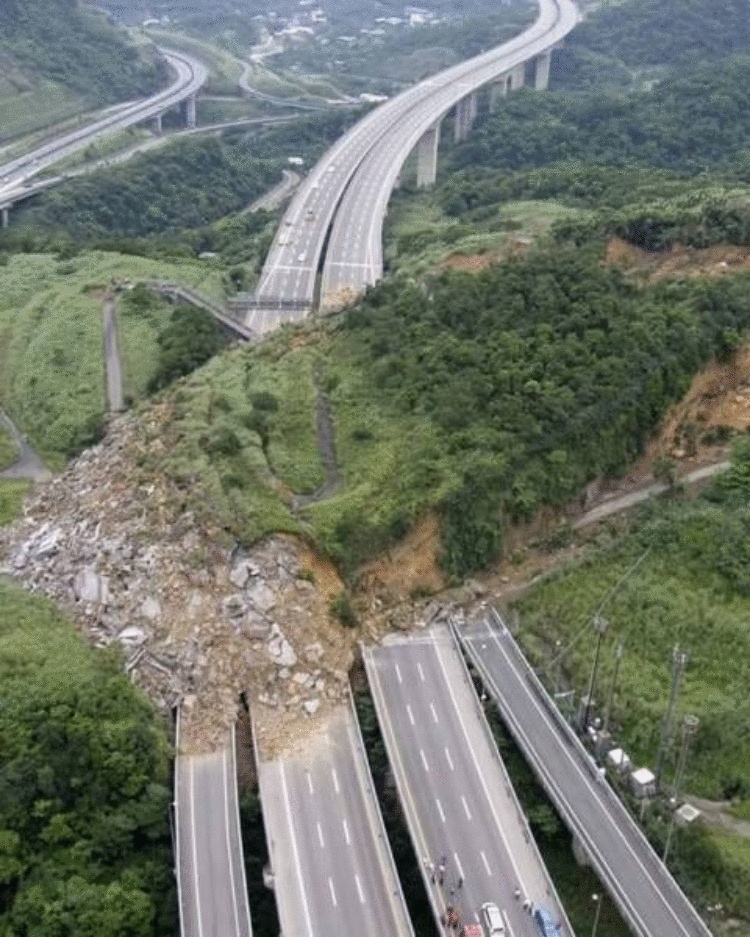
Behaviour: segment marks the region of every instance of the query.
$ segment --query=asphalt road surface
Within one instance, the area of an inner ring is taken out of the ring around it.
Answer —
[[[109,131],[134,125],[157,115],[195,94],[206,81],[208,74],[203,64],[187,55],[162,48],[161,53],[176,73],[175,80],[168,88],[147,99],[135,102],[114,111],[84,127],[62,135],[47,142],[20,157],[0,166],[0,204],[8,203],[10,195],[34,176],[68,156],[87,146],[98,136]]]
[[[259,764],[261,797],[282,931],[286,937],[414,937],[385,835],[353,713],[344,707],[328,721],[326,732],[289,757]]]
[[[450,630],[440,626],[418,635],[387,638],[382,646],[365,651],[365,663],[387,751],[436,915],[441,916],[449,903],[461,909],[463,923],[478,921],[482,903],[495,902],[505,917],[509,937],[540,937],[524,900],[545,905],[562,925],[562,934],[572,933],[529,831],[481,711],[481,706]],[[439,874],[445,856],[445,872]]]
[[[336,214],[336,240],[329,246],[326,259],[329,272],[324,284],[325,296],[341,301],[359,290],[361,285],[373,281],[372,270],[382,270],[382,244],[371,225],[381,230],[384,211],[401,165],[423,132],[413,133],[414,126],[425,129],[460,97],[516,64],[507,51],[510,45],[521,62],[558,41],[577,21],[577,10],[571,0],[540,0],[541,12],[537,22],[513,42],[447,70],[404,91],[371,112],[347,132],[318,163],[289,206],[267,258],[256,295],[270,310],[277,299],[305,301],[311,310],[315,296],[317,272],[327,232]],[[377,152],[378,165],[393,157],[401,161],[392,165],[384,183],[382,176],[365,183],[365,189],[373,188],[365,204],[350,199],[357,222],[338,223],[337,207],[353,177],[368,179],[370,170],[360,168],[370,152]],[[403,129],[393,135],[393,128],[399,123],[410,128],[409,149],[403,152]],[[276,315],[276,325],[289,319],[281,308]],[[371,217],[368,213],[374,204],[377,214]]]
[[[532,27],[514,39],[439,76],[442,87],[435,87],[421,106],[403,113],[363,159],[345,193],[336,214],[326,255],[321,292],[321,307],[339,305],[342,297],[350,299],[381,278],[383,273],[382,230],[388,202],[404,163],[425,132],[446,114],[461,98],[553,46],[575,27],[579,19],[577,7],[571,0],[541,0],[539,17]],[[442,81],[444,75],[452,75],[449,84]]]
[[[51,478],[51,474],[37,454],[30,446],[26,437],[15,425],[6,414],[0,410],[0,427],[6,430],[16,443],[19,454],[17,460],[8,468],[0,472],[0,477],[11,479],[29,479],[35,481],[46,481]]]
[[[122,367],[117,335],[115,300],[109,296],[104,301],[102,310],[106,386],[106,391],[109,413],[115,413],[125,410]]]
[[[599,777],[594,764],[575,735],[558,714],[556,708],[539,684],[507,629],[499,621],[485,621],[460,627],[461,639],[497,701],[504,718],[523,751],[574,834],[586,848],[600,877],[635,932],[643,937],[708,937],[710,932],[648,843],[608,783]]]
[[[177,867],[182,937],[252,937],[240,831],[234,751],[234,736],[233,732],[224,750],[204,755],[184,755],[179,753],[179,736],[175,783],[175,814],[177,845]]]

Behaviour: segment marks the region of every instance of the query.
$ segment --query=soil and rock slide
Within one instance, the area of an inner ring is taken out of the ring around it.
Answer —
[[[343,588],[334,569],[310,553],[305,544],[286,536],[272,536],[245,553],[228,543],[221,531],[205,529],[191,513],[181,513],[169,480],[143,474],[138,468],[154,438],[136,417],[128,415],[115,420],[105,441],[78,457],[64,474],[41,486],[27,504],[23,517],[0,533],[4,570],[32,591],[46,595],[72,613],[82,632],[98,647],[118,646],[123,652],[125,670],[164,714],[180,703],[184,744],[189,750],[209,750],[225,738],[226,725],[234,721],[241,691],[252,701],[260,744],[270,752],[309,731],[330,709],[346,700],[356,636],[329,616],[329,599]]]

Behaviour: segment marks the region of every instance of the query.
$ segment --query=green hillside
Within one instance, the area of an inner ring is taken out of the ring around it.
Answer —
[[[111,26],[103,16],[75,0],[5,0],[0,6],[0,140],[6,140],[71,117],[87,109],[153,92],[166,81],[165,67],[152,55],[146,54],[129,40],[126,33]]]

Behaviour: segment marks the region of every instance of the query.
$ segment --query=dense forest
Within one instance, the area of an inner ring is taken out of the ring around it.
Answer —
[[[472,166],[518,169],[550,164],[563,160],[579,160],[594,164],[625,165],[632,162],[695,173],[721,169],[746,170],[750,120],[742,91],[750,77],[750,56],[737,55],[717,64],[702,64],[662,79],[650,89],[614,92],[595,88],[575,93],[560,91],[538,96],[527,90],[509,98],[498,112],[481,120],[467,143],[455,149],[448,168],[459,169]]]
[[[600,266],[597,252],[553,248],[473,275],[448,271],[429,279],[424,288],[399,277],[383,282],[345,316],[327,359],[330,373],[344,378],[332,394],[335,409],[364,408],[365,398],[392,418],[410,416],[430,430],[411,435],[400,445],[400,478],[377,477],[352,479],[352,486],[378,484],[370,493],[378,505],[355,521],[351,495],[318,510],[330,529],[328,547],[352,566],[385,544],[409,514],[437,501],[443,517],[443,563],[460,577],[482,567],[501,552],[503,523],[530,518],[542,504],[565,504],[593,477],[621,473],[640,451],[668,404],[684,393],[694,372],[711,356],[727,357],[750,324],[746,279],[636,287],[617,272]]]
[[[27,596],[22,590],[0,582],[0,752],[0,933],[25,937],[167,937],[175,932],[176,900],[171,870],[169,750],[164,726],[156,721],[152,708],[127,679],[116,656],[87,648],[69,621],[44,600]]]
[[[574,53],[581,49],[587,49],[620,61],[629,66],[680,66],[706,60],[717,61],[736,52],[750,50],[750,20],[745,0],[714,0],[709,5],[703,0],[628,0],[628,2],[602,4],[587,17],[566,42],[566,46]]]
[[[113,102],[153,92],[167,82],[167,68],[153,55],[149,58],[124,35],[109,25],[103,17],[75,0],[4,0],[0,6],[0,56],[7,57],[21,68],[57,82],[93,103]]]
[[[221,136],[196,137],[171,143],[154,153],[144,153],[122,166],[106,168],[72,180],[35,198],[19,211],[18,223],[0,234],[0,251],[39,251],[73,240],[76,246],[98,246],[108,249],[124,249],[150,254],[161,241],[188,252],[214,249],[217,243],[230,247],[222,233],[226,223],[213,233],[207,229],[215,222],[241,210],[278,181],[288,156],[301,156],[311,165],[357,116],[350,111],[306,116],[291,124],[225,131]],[[265,226],[256,219],[234,219],[234,235],[241,229],[255,233]]]

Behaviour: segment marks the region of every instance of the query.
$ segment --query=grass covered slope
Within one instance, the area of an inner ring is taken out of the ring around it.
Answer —
[[[166,80],[166,69],[154,59],[144,58],[142,51],[127,39],[126,34],[111,27],[102,16],[75,0],[4,0],[0,10],[0,53],[22,70],[56,83],[90,103],[103,104],[147,94],[156,90]]]
[[[174,933],[176,913],[168,813],[170,800],[168,746],[163,726],[158,724],[149,705],[121,672],[119,662],[110,654],[88,649],[71,624],[48,603],[0,581],[0,932],[38,937],[49,935],[154,937]]]
[[[170,280],[199,288],[209,296],[220,290],[221,272],[196,262],[156,262],[142,258],[92,252],[63,262],[50,255],[13,255],[0,269],[0,405],[7,409],[35,446],[54,466],[98,437],[105,408],[103,346],[101,315],[102,291],[115,278],[147,279],[152,278]],[[132,358],[129,323],[125,316],[125,362]],[[144,377],[140,368],[130,391],[137,397]],[[148,348],[141,350],[146,360],[156,361],[156,354],[148,359]],[[144,336],[155,344],[155,332]]]
[[[601,701],[608,690],[613,658],[609,655],[620,639],[625,645],[614,710],[618,738],[640,763],[654,765],[670,685],[673,648],[677,645],[691,654],[679,702],[679,714],[697,714],[701,727],[691,747],[685,791],[714,800],[737,798],[738,817],[750,809],[750,704],[746,690],[750,682],[750,568],[747,546],[750,535],[750,445],[744,437],[736,445],[733,468],[718,480],[707,496],[693,502],[649,505],[631,536],[594,550],[579,567],[570,569],[535,589],[519,605],[522,625],[521,638],[538,665],[547,667],[557,640],[565,646],[590,620],[598,604],[636,559],[649,549],[648,557],[609,601],[604,614],[610,624],[602,657],[603,667],[597,698]],[[750,918],[750,841],[727,833],[678,832],[674,854],[683,881],[706,901],[723,903],[728,912]],[[580,639],[565,659],[566,676],[579,693],[585,691],[591,667],[593,638]],[[674,773],[676,751],[670,753],[667,779]],[[665,828],[654,825],[653,835],[663,839]]]

